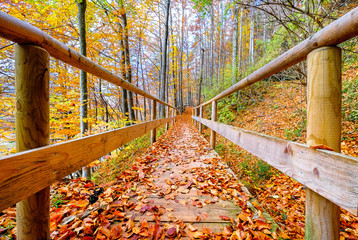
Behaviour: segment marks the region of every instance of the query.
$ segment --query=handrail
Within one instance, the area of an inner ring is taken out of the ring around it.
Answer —
[[[53,57],[73,66],[112,83],[122,87],[128,90],[141,95],[144,97],[154,100],[162,104],[175,109],[175,107],[161,100],[138,88],[102,67],[96,63],[52,37],[38,28],[30,24],[16,18],[1,11],[0,12],[0,37],[22,44],[33,44],[44,48]]]
[[[198,108],[207,105],[212,102],[220,99],[251,85],[289,67],[304,60],[310,52],[321,47],[336,45],[348,40],[358,35],[358,7],[357,7],[308,38],[265,65],[251,74],[225,90],[213,98],[202,104],[193,108]]]
[[[75,171],[134,139],[159,126],[174,120],[176,117],[160,119],[145,122],[130,126],[69,141],[64,142],[29,150],[6,156],[0,158],[1,171],[0,172],[0,211],[35,193],[70,174]]]
[[[325,197],[356,216],[358,215],[358,192],[357,177],[354,173],[358,173],[358,158],[349,156],[331,151],[323,150],[316,150],[311,148],[306,144],[302,144],[239,128],[198,117],[193,116],[193,119],[200,123],[205,125],[227,139],[266,162],[277,169]]]

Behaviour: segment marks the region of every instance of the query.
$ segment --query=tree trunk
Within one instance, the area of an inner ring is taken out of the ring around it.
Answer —
[[[232,84],[235,84],[237,81],[237,76],[238,68],[237,64],[238,46],[238,36],[239,38],[238,31],[238,18],[239,8],[238,4],[235,4],[234,7],[233,12],[234,26],[233,39],[232,62],[232,68],[233,72],[232,77]]]
[[[123,25],[123,35],[124,49],[125,57],[126,75],[126,79],[130,84],[132,81],[132,75],[130,59],[129,43],[128,36],[128,28],[126,14],[124,6],[122,5],[121,17]],[[135,122],[136,120],[133,108],[133,96],[131,91],[128,91],[128,103],[129,117],[131,121],[131,124],[134,124],[134,120]]]
[[[242,31],[243,27],[243,11],[244,11],[243,7],[241,7],[240,22],[240,29],[239,46],[239,55],[238,53],[239,61],[238,65],[239,67],[238,69],[239,73],[239,77],[241,80],[242,68],[241,70],[242,62],[242,49],[243,33],[243,29]]]
[[[162,50],[161,59],[160,80],[160,87],[159,98],[163,101],[167,100],[166,99],[166,87],[167,89],[166,81],[167,61],[167,51],[168,45],[169,25],[169,18],[170,4],[170,0],[166,0],[165,18],[164,33],[164,37],[162,40]],[[159,118],[164,118],[165,116],[165,106],[161,104],[159,106]]]
[[[251,12],[251,17],[250,34],[250,38],[249,53],[249,57],[250,55],[249,59],[251,66],[254,62],[254,13],[255,11],[252,7]]]
[[[81,132],[82,136],[87,132],[88,128],[88,124],[87,120],[88,114],[87,115],[88,107],[88,100],[87,77],[87,72],[80,70],[80,78],[81,100],[81,106],[80,110],[81,124]],[[86,0],[77,1],[78,13],[77,17],[79,24],[79,34],[80,52],[82,55],[87,56],[86,51],[86,25],[85,18],[86,4]],[[86,166],[82,170],[82,176],[90,180],[91,176],[90,168]]]
[[[128,117],[129,113],[128,104],[128,92],[126,89],[122,88],[122,108],[124,117],[125,125],[129,125]],[[126,79],[126,71],[125,56],[124,43],[123,39],[120,39],[121,58],[121,70],[122,78],[125,79]],[[119,27],[121,32],[123,31],[123,27],[120,23]]]
[[[201,49],[201,65],[200,76],[198,89],[197,104],[199,105],[201,102],[201,90],[203,77],[203,73],[204,57],[204,51],[205,53],[204,49]]]

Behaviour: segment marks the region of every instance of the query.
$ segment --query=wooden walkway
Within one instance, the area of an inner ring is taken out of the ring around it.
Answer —
[[[207,239],[267,239],[276,238],[275,230],[277,226],[268,215],[257,209],[258,204],[236,178],[204,138],[194,127],[188,114],[178,117],[176,124],[149,149],[145,155],[141,157],[140,163],[131,170],[124,173],[126,178],[131,177],[118,201],[111,203],[111,205],[126,206],[123,221],[115,221],[115,225],[121,228],[123,238],[131,238],[136,235],[140,239],[152,236],[156,239],[166,238]]]

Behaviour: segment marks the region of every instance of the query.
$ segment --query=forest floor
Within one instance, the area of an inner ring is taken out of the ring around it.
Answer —
[[[293,179],[278,171],[232,143],[221,136],[218,136],[216,150],[233,171],[262,205],[266,211],[270,214],[283,230],[292,239],[304,239],[305,213],[305,187]],[[306,87],[298,81],[289,81],[285,82],[270,82],[261,95],[252,96],[253,101],[250,106],[243,110],[239,111],[235,120],[229,124],[242,128],[284,139],[305,143],[306,131],[305,127],[306,103]],[[342,123],[342,153],[357,157],[358,155],[357,133],[358,123],[354,121],[349,121],[344,117]],[[341,230],[340,235],[341,239],[358,239],[358,218],[342,209],[341,216]],[[354,67],[347,70],[343,76],[344,84],[350,81],[356,81],[358,73],[357,68]],[[352,102],[342,102],[344,108],[352,107]],[[205,129],[204,134],[208,140],[210,134],[209,130]],[[354,88],[352,91],[358,91]]]
[[[93,182],[84,179],[64,180],[52,185],[51,232],[51,239],[203,239],[276,239],[289,238],[277,226],[270,216],[264,212],[258,203],[232,173],[228,167],[210,146],[203,136],[196,130],[188,113],[178,117],[176,123],[163,135],[142,155],[135,161],[131,168],[124,171],[113,181],[98,186]],[[16,233],[15,222],[15,208],[9,208],[1,213],[0,224],[0,239],[15,238]]]

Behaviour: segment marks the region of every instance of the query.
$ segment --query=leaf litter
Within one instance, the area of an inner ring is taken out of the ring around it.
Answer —
[[[189,112],[177,118],[176,124],[154,144],[133,164],[131,168],[124,171],[113,181],[97,186],[92,182],[84,179],[64,180],[53,185],[51,191],[52,201],[59,196],[58,203],[51,207],[50,217],[51,239],[57,239],[215,239],[278,239],[284,237],[283,232],[272,230],[272,223],[264,218],[262,210],[254,210],[249,202],[251,196],[242,189],[242,184],[229,172],[227,167],[199,133],[191,122]],[[15,208],[9,208],[2,212],[0,225],[1,239],[15,238],[16,233]]]

